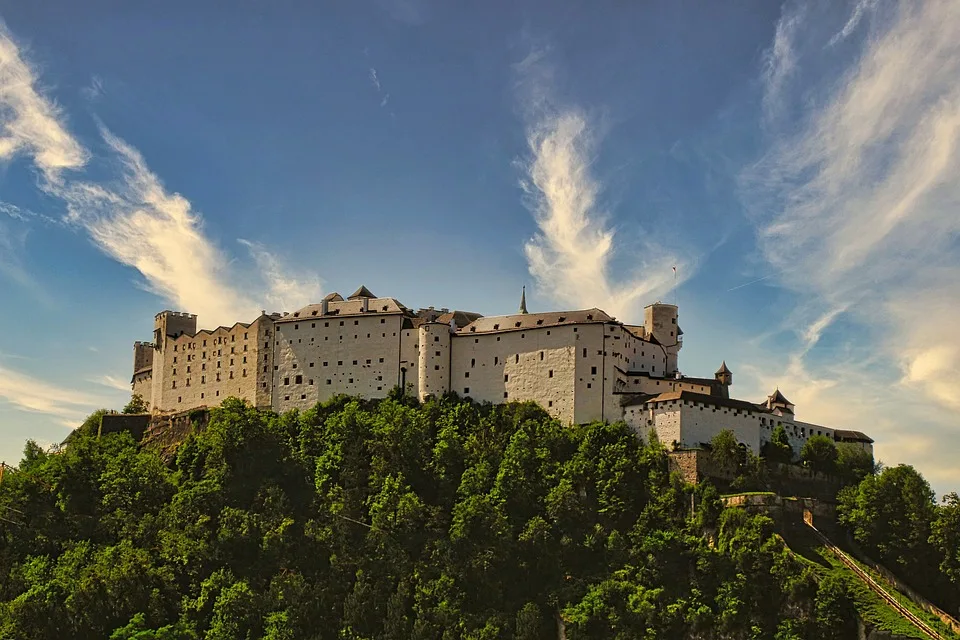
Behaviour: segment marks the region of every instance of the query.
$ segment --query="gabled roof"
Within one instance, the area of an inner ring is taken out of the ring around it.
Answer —
[[[792,407],[796,406],[784,397],[777,387],[774,393],[768,396],[768,406],[779,405],[784,405]]]
[[[365,286],[361,285],[354,293],[348,296],[348,300],[351,300],[363,298],[376,298],[376,296],[368,289]]]
[[[324,297],[323,300],[329,302],[337,302],[344,301],[342,297],[339,293],[333,292]]]
[[[846,442],[856,442],[873,443],[874,441],[862,432],[857,431],[836,429],[834,432],[834,437],[835,441]]]
[[[458,332],[469,332],[474,333],[519,330],[526,330],[559,325],[566,325],[592,323],[606,323],[616,321],[610,316],[598,308],[593,309],[558,312],[553,312],[518,314],[503,316],[489,316],[478,318]]]
[[[766,408],[746,401],[731,399],[683,390],[684,391],[672,391],[652,396],[644,394],[638,394],[638,398],[623,401],[623,406],[671,401],[686,401],[711,405],[745,411],[761,413],[770,413]]]

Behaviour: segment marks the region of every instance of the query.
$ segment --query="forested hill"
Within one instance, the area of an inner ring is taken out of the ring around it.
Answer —
[[[568,638],[722,638],[835,639],[856,637],[856,613],[844,581],[821,575],[786,550],[768,518],[723,509],[711,485],[694,489],[667,473],[666,452],[656,441],[644,443],[623,424],[565,428],[532,404],[482,406],[450,398],[417,405],[398,398],[370,404],[340,397],[310,411],[276,416],[230,399],[212,413],[208,427],[182,444],[170,466],[124,433],[100,437],[80,432],[60,454],[48,454],[29,443],[18,471],[5,473],[0,490],[0,638],[23,639],[313,639],[557,638],[562,625]]]

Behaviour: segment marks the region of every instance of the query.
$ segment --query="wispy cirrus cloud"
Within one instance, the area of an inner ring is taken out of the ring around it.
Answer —
[[[842,25],[811,19],[791,4],[784,10],[764,72],[764,106],[770,110],[768,121],[769,148],[761,160],[743,173],[744,197],[750,210],[772,212],[760,217],[760,246],[768,262],[779,270],[779,280],[798,294],[798,306],[808,321],[797,331],[804,346],[799,362],[840,317],[856,324],[860,339],[867,338],[872,352],[883,357],[883,366],[835,357],[829,371],[806,365],[808,387],[814,390],[817,380],[856,379],[864,386],[857,392],[847,387],[847,402],[854,394],[867,398],[879,387],[897,401],[863,402],[864,412],[848,411],[847,421],[875,433],[872,423],[889,423],[889,409],[917,439],[931,440],[946,430],[942,410],[960,408],[960,335],[951,328],[960,309],[960,253],[957,249],[960,221],[960,89],[955,82],[960,72],[960,5],[949,0],[885,4],[860,0]],[[839,42],[859,48],[852,60],[835,47],[806,47],[798,57],[798,42]],[[946,474],[951,464],[929,445],[922,466]],[[823,68],[825,61],[842,73],[813,80],[802,73],[804,65]],[[880,433],[879,451],[888,451],[886,442],[902,440],[891,424],[891,433]],[[785,118],[795,106],[803,102],[803,118]],[[813,397],[826,398],[830,394],[823,390]]]
[[[50,415],[66,426],[73,428],[78,426],[92,410],[108,405],[108,401],[98,396],[59,386],[12,369],[7,368],[0,364],[0,401],[7,403],[25,411]]]
[[[652,240],[629,248],[639,257],[637,269],[619,276],[612,267],[618,248],[615,229],[601,203],[602,183],[594,174],[593,167],[601,136],[597,124],[581,109],[558,105],[551,95],[552,71],[546,50],[536,50],[516,67],[520,80],[521,102],[527,121],[526,133],[530,154],[520,163],[524,174],[521,183],[539,232],[524,245],[530,275],[534,277],[543,295],[571,308],[600,307],[623,321],[638,320],[644,304],[652,302],[652,298],[669,290],[674,282],[672,266],[676,265],[685,276],[690,276],[675,254]]]
[[[36,90],[37,78],[32,68],[25,62],[5,25],[0,20],[0,160],[9,161],[21,153],[31,156],[35,165],[42,173],[45,180],[52,183],[59,183],[62,171],[82,168],[88,160],[88,153],[69,133],[62,122],[63,114],[57,105],[41,96]]]
[[[258,244],[258,257],[268,267],[260,277],[241,277],[231,270],[229,258],[205,232],[202,217],[184,196],[168,191],[136,149],[102,126],[100,131],[107,150],[106,161],[119,169],[119,177],[109,182],[95,182],[75,177],[88,163],[91,153],[67,130],[61,110],[38,89],[38,73],[29,65],[6,28],[0,25],[0,161],[26,156],[41,173],[41,189],[66,203],[68,223],[84,231],[98,248],[117,262],[136,269],[143,278],[143,287],[179,308],[197,313],[202,323],[228,324],[257,315],[263,303],[291,297],[288,286],[292,279],[283,275],[278,259],[268,260],[269,252]],[[13,205],[6,205],[8,216],[23,212]]]
[[[242,239],[237,241],[247,248],[266,285],[266,294],[262,297],[270,309],[297,309],[320,299],[323,292],[322,281],[314,272],[294,272],[284,265],[278,257],[259,243]]]

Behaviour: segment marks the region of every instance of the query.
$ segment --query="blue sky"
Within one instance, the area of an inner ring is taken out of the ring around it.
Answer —
[[[687,375],[710,375],[724,358],[734,372],[736,396],[757,401],[778,386],[797,405],[799,419],[869,432],[883,462],[916,464],[940,492],[959,489],[960,334],[953,328],[960,305],[960,89],[960,6],[950,0],[883,4],[876,0],[714,3],[664,1],[604,4],[573,2],[452,3],[428,0],[383,0],[342,3],[239,2],[228,13],[209,3],[0,2],[0,312],[0,458],[15,463],[26,438],[58,443],[92,409],[126,402],[134,339],[150,339],[153,315],[165,307],[197,313],[202,327],[254,318],[261,310],[292,310],[332,290],[348,293],[361,284],[411,306],[444,306],[494,315],[513,311],[525,283],[531,310],[600,306],[625,321],[638,321],[650,301],[678,301],[686,342],[679,362]]]

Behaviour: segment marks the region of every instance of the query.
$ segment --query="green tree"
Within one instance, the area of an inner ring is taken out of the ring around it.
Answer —
[[[885,469],[880,475],[866,477],[859,485],[846,488],[839,493],[838,521],[850,530],[855,540],[870,554],[893,570],[904,572],[921,567],[934,556],[930,541],[931,527],[936,511],[935,494],[922,475],[908,464]]]
[[[943,496],[943,504],[937,508],[935,518],[932,523],[930,541],[939,553],[941,558],[940,569],[954,584],[960,585],[960,497],[955,491]]]
[[[859,483],[866,477],[876,472],[876,465],[872,455],[861,447],[853,443],[840,443],[836,445],[837,453],[836,469],[847,481]]]
[[[813,435],[808,438],[801,451],[801,461],[815,471],[826,473],[830,473],[836,470],[836,464],[838,453],[834,442],[826,436],[818,435]]]
[[[793,461],[794,453],[790,444],[788,434],[782,425],[779,425],[773,429],[770,440],[764,443],[760,454],[769,462],[775,463],[788,464]]]
[[[710,441],[710,456],[717,468],[723,473],[732,476],[737,476],[745,460],[745,449],[741,446],[732,430],[722,430]]]
[[[148,407],[141,394],[133,393],[130,400],[122,410],[122,414],[134,414],[147,413]]]

